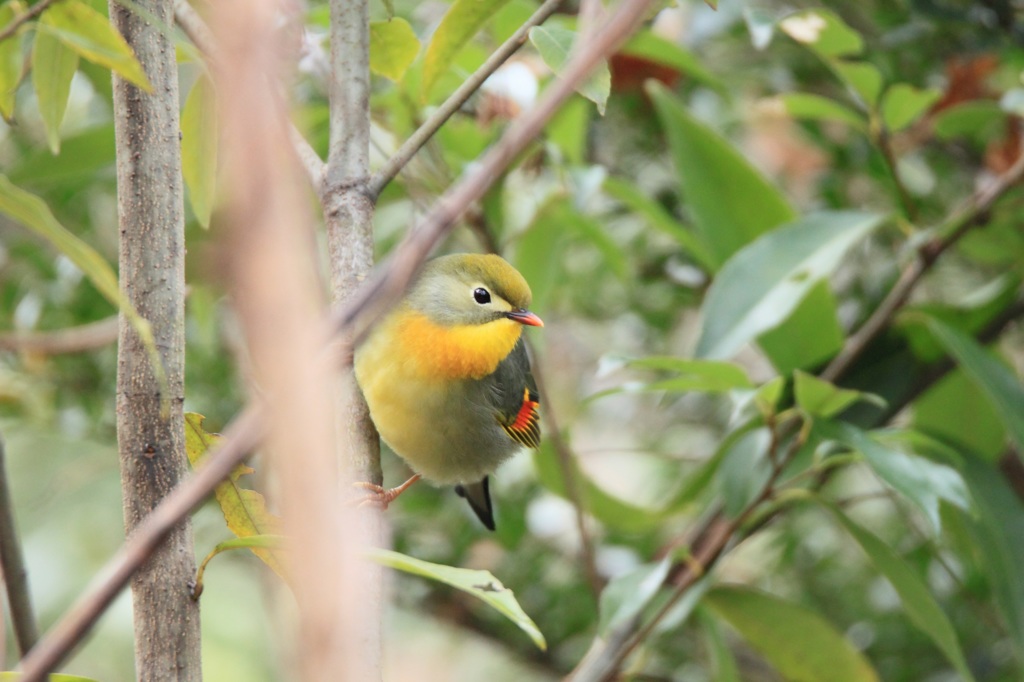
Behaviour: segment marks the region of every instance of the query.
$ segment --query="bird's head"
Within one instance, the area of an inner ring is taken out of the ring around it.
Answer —
[[[495,255],[455,254],[437,258],[427,263],[418,279],[410,291],[407,299],[410,305],[424,314],[434,323],[445,326],[480,325],[505,319],[532,326],[543,326],[541,319],[527,309],[531,302],[532,296],[529,286],[521,274],[501,257]]]

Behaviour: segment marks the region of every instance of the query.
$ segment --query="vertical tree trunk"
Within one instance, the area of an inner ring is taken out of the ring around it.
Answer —
[[[114,76],[114,104],[117,157],[121,287],[137,310],[150,324],[166,373],[168,395],[164,398],[143,344],[122,314],[120,327],[117,386],[117,425],[126,531],[130,533],[186,473],[183,419],[184,381],[184,222],[179,130],[179,98],[174,45],[162,31],[174,22],[171,0],[136,0],[137,4],[162,22],[164,28],[150,24],[117,0],[109,0],[111,20],[133,48],[154,89],[148,94]],[[132,580],[137,680],[201,680],[199,609],[188,593],[195,569],[191,525],[183,521]]]

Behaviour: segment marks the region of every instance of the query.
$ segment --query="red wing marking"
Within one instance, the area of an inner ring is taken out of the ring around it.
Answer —
[[[535,448],[539,446],[540,442],[539,409],[539,403],[527,388],[524,392],[522,405],[511,424],[503,424],[506,431],[516,442],[528,447]]]

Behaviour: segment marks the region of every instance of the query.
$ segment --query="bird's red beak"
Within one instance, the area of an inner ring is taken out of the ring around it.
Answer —
[[[524,325],[542,327],[544,326],[543,321],[535,314],[526,310],[518,309],[505,313],[506,317]]]

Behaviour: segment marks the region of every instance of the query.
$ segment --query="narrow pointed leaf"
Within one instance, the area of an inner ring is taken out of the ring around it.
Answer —
[[[812,214],[785,227],[764,235],[731,258],[712,283],[702,309],[704,325],[696,352],[699,357],[724,358],[731,356],[746,343],[783,322],[817,283],[831,274],[852,246],[882,224],[882,215],[849,211]]]
[[[692,216],[695,226],[709,246],[717,266],[759,236],[796,217],[795,211],[781,192],[747,161],[730,142],[691,115],[684,106],[661,85],[652,82],[649,88],[662,126],[667,136],[686,206]]]
[[[401,18],[394,17],[386,21],[370,23],[370,70],[395,82],[401,81],[405,73],[419,53],[421,45],[409,22]]]
[[[199,599],[204,589],[204,578],[206,567],[215,556],[226,551],[238,549],[249,549],[258,554],[259,552],[270,553],[281,556],[283,561],[282,547],[285,539],[282,535],[254,535],[245,537],[238,537],[219,543],[207,555],[199,565],[192,589],[192,599]]]
[[[39,32],[45,32],[59,39],[83,58],[110,69],[129,82],[147,91],[151,91],[151,86],[133,51],[105,16],[83,2],[76,0],[66,0],[53,5],[42,14],[39,24]]]
[[[1007,430],[1017,445],[1018,451],[1024,454],[1024,388],[1011,369],[997,360],[969,336],[935,318],[930,318],[927,325],[939,341],[950,353],[968,376],[985,394],[991,402]]]
[[[605,636],[614,628],[638,616],[652,601],[662,586],[671,567],[671,558],[667,557],[656,563],[642,565],[610,581],[601,592],[599,603],[599,622],[598,631],[600,635]]]
[[[377,563],[391,568],[444,583],[463,591],[483,601],[515,624],[529,636],[536,646],[542,650],[546,650],[545,638],[533,620],[522,610],[513,593],[488,571],[459,568],[428,562],[395,552],[381,549],[373,549],[368,552],[368,557]]]
[[[923,579],[911,569],[905,560],[873,533],[855,523],[835,505],[825,503],[826,507],[857,542],[879,572],[886,578],[896,591],[911,622],[931,638],[965,681],[973,682],[974,678],[968,667],[953,626],[928,589]]]
[[[942,92],[937,88],[931,88],[919,89],[907,83],[897,83],[886,90],[881,106],[882,118],[887,128],[891,131],[899,131],[911,125],[930,109],[942,96]]]
[[[877,682],[879,677],[865,657],[858,651],[825,619],[801,606],[749,588],[721,586],[711,590],[705,595],[703,603],[732,626],[790,682]]]
[[[703,84],[718,90],[724,90],[724,85],[721,79],[706,70],[695,55],[676,42],[646,30],[637,33],[621,48],[620,54],[637,57],[667,66]]]
[[[867,132],[867,120],[862,114],[832,99],[817,95],[806,93],[795,92],[781,95],[779,99],[788,114],[794,118],[799,119],[838,122],[846,124],[862,132]]]
[[[44,32],[39,32],[33,41],[32,56],[32,79],[37,98],[39,110],[46,132],[48,144],[52,155],[60,152],[60,129],[66,110],[72,79],[78,67],[79,59],[78,55],[53,36]]]
[[[421,87],[421,97],[426,101],[440,76],[447,71],[460,49],[475,35],[488,19],[509,0],[454,0],[432,37],[426,52]]]
[[[941,527],[939,503],[943,500],[964,510],[971,509],[971,496],[961,474],[951,467],[937,463],[923,457],[903,452],[880,442],[867,433],[849,424],[842,424],[837,434],[839,440],[861,453],[875,472],[895,490],[919,507],[931,523],[937,533]]]
[[[884,407],[886,402],[879,397],[854,390],[841,388],[797,369],[794,373],[794,386],[797,405],[808,414],[813,416],[827,418],[839,413],[859,401],[869,401]]]
[[[205,76],[201,76],[194,84],[186,100],[181,116],[182,171],[184,180],[188,188],[190,203],[198,221],[202,227],[208,228],[214,204],[216,185],[218,138],[215,91],[212,82]]]

